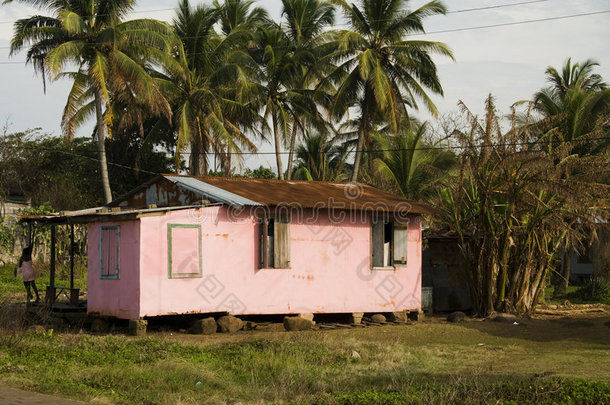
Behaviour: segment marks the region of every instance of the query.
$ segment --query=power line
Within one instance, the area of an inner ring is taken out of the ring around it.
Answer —
[[[479,11],[502,8],[509,7],[532,4],[536,3],[547,2],[551,0],[529,0],[531,1],[526,1],[490,6],[450,11],[449,10],[446,14],[462,13]],[[163,9],[158,9],[144,10],[132,11],[131,14],[140,14],[156,12],[173,11],[177,10],[177,8],[167,8]],[[0,24],[12,24],[18,20],[6,20],[4,21],[0,21]],[[96,17],[107,16],[106,14],[96,14]]]
[[[554,17],[550,17],[538,19],[511,22],[494,24],[479,26],[442,30],[432,31],[421,33],[411,34],[411,36],[421,36],[433,34],[468,31],[501,27],[527,24],[559,20],[605,14],[610,12],[610,10],[602,10],[593,12]],[[0,65],[4,65],[25,64],[25,61],[1,61]],[[191,37],[185,37],[181,39],[194,39],[201,38],[198,36]],[[0,47],[0,49],[5,49],[10,47]]]
[[[33,145],[29,147],[25,145],[21,147],[25,148],[23,149],[40,150],[51,152],[58,153],[74,157],[79,157],[98,162],[100,162],[100,159],[93,157],[72,152],[68,150],[57,149],[40,147],[40,146]],[[116,167],[149,174],[160,174],[158,173],[134,167],[108,161],[107,162],[108,165]]]
[[[56,149],[42,148],[36,148],[39,149],[60,153],[76,157],[80,157],[95,161],[100,162],[100,159],[67,151],[60,150]],[[135,167],[129,166],[107,161],[107,164],[115,167],[137,171],[149,174],[159,174],[154,172],[141,169]]]
[[[549,17],[531,20],[525,20],[478,26],[443,30],[433,31],[427,31],[419,33],[410,34],[409,37],[416,36],[424,36],[429,34],[433,34],[451,32],[457,32],[483,29],[501,27],[506,26],[527,24],[541,22],[574,18],[610,13],[610,10],[601,10],[592,12],[577,14],[572,14],[563,16]],[[180,39],[197,39],[203,36],[188,36],[187,37],[183,37]],[[535,0],[538,1],[549,1],[547,0]]]
[[[463,150],[472,148],[476,149],[523,146],[529,146],[559,144],[563,144],[579,142],[581,140],[574,140],[539,141],[499,143],[468,145],[423,146],[411,148],[373,149],[349,150],[344,153],[351,154],[358,152],[367,153],[398,152],[423,151],[440,150]],[[275,155],[277,152],[244,152],[240,151],[226,152],[221,152],[207,151],[204,155],[247,155],[251,156],[264,155]],[[44,150],[50,152],[60,153],[76,157],[80,157],[99,162],[99,158],[83,155],[69,151],[59,149],[43,148],[36,146],[32,146],[31,149]],[[134,167],[111,162],[107,164],[117,167],[150,174],[160,174],[158,173]],[[596,141],[605,140],[610,141],[610,137],[597,137],[587,139],[587,141]],[[277,153],[281,155],[286,155],[290,153],[288,150]],[[180,155],[189,155],[193,152],[181,152]],[[320,152],[320,154],[332,153],[330,151],[324,152]]]
[[[474,8],[451,11],[448,11],[447,14],[460,13],[478,11],[510,7],[537,3],[546,2],[550,0],[532,0],[530,1],[526,1],[514,3],[505,4],[490,6]]]
[[[606,13],[610,13],[610,10],[603,10],[594,12],[570,15],[564,16],[552,17],[530,20],[494,24],[481,26],[462,28],[433,31],[430,31],[425,33],[417,34],[412,34],[412,36],[418,36],[432,34],[467,31],[483,29],[525,24],[558,20],[580,17],[604,14]]]
[[[397,152],[423,151],[440,150],[463,150],[471,148],[495,148],[504,147],[527,146],[563,144],[580,141],[578,140],[559,140],[557,141],[538,141],[502,143],[494,143],[487,145],[483,144],[473,145],[461,145],[429,146],[409,148],[381,149],[373,149],[351,150],[346,151],[343,153],[352,154],[357,152],[368,153]],[[260,155],[276,155],[276,151],[274,152],[218,152],[206,152],[207,155],[219,155],[223,156],[232,155],[249,155],[253,156]],[[588,141],[602,140],[606,140],[610,141],[610,137],[587,138]],[[290,151],[283,151],[277,153],[281,155],[289,155]],[[193,152],[181,152],[180,155],[189,155]],[[322,151],[317,154],[326,154],[331,152],[326,152]]]
[[[132,11],[131,14],[140,14],[153,12],[157,12],[170,11],[177,10],[177,8],[167,8],[165,9],[158,9],[144,10]],[[3,21],[0,21],[0,24],[11,24],[15,22],[17,20],[7,20]],[[96,14],[96,17],[108,16],[108,14]]]

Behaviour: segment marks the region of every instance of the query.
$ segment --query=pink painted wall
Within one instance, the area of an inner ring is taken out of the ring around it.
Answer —
[[[125,319],[134,319],[139,317],[140,303],[139,281],[140,277],[140,223],[136,220],[131,221],[109,222],[90,224],[88,228],[88,275],[87,312],[107,316],[112,316]],[[119,226],[119,279],[100,279],[100,259],[99,255],[100,231],[102,226]]]
[[[194,312],[231,312],[235,314],[260,314],[314,312],[321,313],[364,312],[386,312],[418,309],[421,305],[421,222],[418,216],[409,216],[408,247],[408,264],[393,270],[370,270],[370,219],[335,225],[326,211],[321,211],[314,225],[308,225],[294,216],[290,227],[291,247],[291,269],[258,269],[258,224],[250,213],[233,214],[225,207],[207,207],[200,209],[172,211],[162,216],[141,217],[139,237],[140,251],[138,256],[136,245],[129,263],[139,260],[139,280],[129,279],[134,289],[140,288],[139,302],[130,301],[131,308],[121,314],[148,316]],[[168,224],[200,224],[202,236],[202,276],[194,278],[168,278]],[[91,282],[98,273],[89,271],[90,293],[98,286],[104,289],[97,294],[122,297],[119,287],[124,280],[121,273],[121,282],[114,285],[106,280]],[[97,250],[90,245],[100,240],[94,235],[97,228],[91,226],[89,255]],[[312,211],[304,213],[306,218],[311,216]],[[121,263],[126,255],[121,254]]]

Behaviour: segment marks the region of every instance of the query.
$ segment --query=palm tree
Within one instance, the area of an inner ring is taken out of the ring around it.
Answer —
[[[220,10],[220,37],[233,40],[229,41],[234,45],[229,57],[222,69],[231,74],[234,79],[226,88],[238,104],[247,108],[248,114],[241,116],[241,129],[264,140],[262,132],[257,131],[257,123],[261,121],[262,117],[256,115],[254,111],[260,108],[256,96],[259,88],[253,80],[258,66],[247,51],[255,46],[254,40],[255,34],[261,26],[267,24],[271,21],[266,10],[260,7],[254,7],[255,1],[251,0],[226,0],[222,3],[215,0],[214,5]],[[221,154],[222,161],[230,170],[231,164],[231,150]]]
[[[453,57],[449,48],[443,43],[430,41],[407,39],[409,35],[424,33],[423,22],[425,17],[445,13],[446,9],[440,1],[434,0],[413,11],[406,11],[410,0],[360,0],[352,5],[345,0],[331,0],[342,9],[351,29],[333,33],[336,50],[329,58],[338,66],[328,77],[328,82],[337,84],[333,113],[337,119],[342,118],[351,107],[357,107],[360,113],[357,143],[352,181],[357,181],[363,148],[370,143],[375,121],[382,115],[393,133],[399,133],[401,120],[407,115],[406,106],[418,108],[417,100],[421,100],[430,112],[436,115],[436,108],[426,91],[442,95],[443,91],[431,55],[436,54]]]
[[[374,160],[376,172],[384,179],[389,181],[392,187],[399,193],[406,198],[414,200],[425,200],[436,194],[438,189],[447,178],[447,174],[456,163],[456,157],[452,152],[435,148],[436,145],[428,145],[423,139],[427,130],[427,124],[418,125],[412,123],[411,126],[403,129],[397,136],[387,136],[383,130],[373,136],[375,147],[379,151],[379,157]]]
[[[346,151],[344,147],[339,147],[323,133],[311,133],[304,136],[303,143],[298,146],[296,150],[297,163],[295,168],[293,177],[298,180],[319,181],[340,181],[345,180],[347,176],[344,170],[346,165],[345,161],[346,157]]]
[[[322,63],[322,58],[330,52],[323,36],[324,30],[334,24],[335,11],[334,6],[327,1],[315,0],[282,0],[283,10],[282,15],[286,22],[285,31],[294,48],[294,52],[300,55],[302,66],[300,75],[293,78],[292,88],[299,90],[303,96],[314,101],[321,107],[328,106],[329,95],[319,90],[314,91],[316,85],[328,69],[329,65]],[[294,150],[298,133],[305,133],[305,128],[307,124],[322,132],[326,130],[327,122],[321,117],[317,108],[309,108],[304,111],[296,111],[289,144],[289,153],[286,174],[287,178],[291,179]]]
[[[539,99],[541,106],[547,106],[551,108],[566,98],[569,91],[576,88],[591,91],[597,91],[604,90],[607,86],[600,74],[593,73],[593,69],[600,64],[593,60],[589,59],[581,63],[572,64],[571,58],[568,58],[565,63],[560,74],[554,67],[549,66],[546,70],[547,81],[552,85],[535,95],[535,99]],[[549,105],[545,101],[552,101]],[[557,110],[553,111],[548,112],[556,112]]]
[[[278,24],[271,23],[260,27],[256,36],[256,44],[252,51],[252,58],[258,65],[257,81],[258,91],[258,102],[263,112],[264,121],[261,125],[266,128],[269,120],[271,121],[277,168],[279,178],[284,180],[284,173],[281,156],[281,143],[286,140],[289,133],[296,114],[295,105],[302,104],[313,104],[312,100],[307,100],[297,89],[293,89],[291,85],[295,77],[299,77],[302,68],[299,59],[299,55],[295,53],[290,40]],[[302,111],[307,110],[307,106],[303,106]],[[311,108],[315,108],[314,104]]]
[[[546,71],[547,81],[551,85],[541,90],[534,95],[533,108],[543,116],[543,122],[537,123],[537,127],[542,128],[545,132],[541,139],[549,142],[551,148],[558,142],[565,142],[574,141],[586,136],[601,137],[608,133],[609,122],[608,115],[610,108],[610,90],[600,75],[592,71],[599,64],[592,60],[587,60],[582,63],[571,64],[571,59],[567,59],[560,74],[554,67],[548,67]],[[589,154],[599,150],[591,145],[608,146],[608,140],[604,143],[595,142],[576,148],[577,152]]]
[[[598,63],[592,60],[572,64],[571,59],[567,59],[560,73],[554,67],[548,67],[546,71],[547,82],[551,84],[535,94],[532,103],[534,110],[542,115],[542,120],[528,126],[537,131],[535,135],[541,144],[549,143],[545,149],[552,150],[561,147],[569,147],[576,156],[598,156],[600,152],[607,151],[610,144],[610,90],[599,74],[593,72]],[[582,244],[578,239],[571,240],[565,239],[563,249],[565,260],[562,273],[556,273],[552,280],[555,286],[554,295],[559,297],[567,291],[571,270],[569,254]],[[580,176],[580,171],[567,169],[563,176],[567,178]],[[571,224],[567,222],[565,227],[581,228],[580,223]]]
[[[267,12],[263,8],[257,7],[253,7],[255,1],[251,0],[225,0],[221,4],[218,0],[214,0],[214,5],[220,12],[220,21],[222,33],[226,36],[230,35],[234,30],[252,30],[262,23],[270,21]]]
[[[240,144],[252,151],[256,149],[255,145],[247,138],[240,126],[242,122],[255,122],[255,113],[236,98],[242,83],[246,83],[247,79],[240,76],[241,69],[230,61],[233,54],[241,51],[244,39],[251,35],[244,30],[235,29],[225,36],[218,35],[214,27],[221,20],[223,7],[201,5],[192,10],[188,0],[181,0],[173,25],[181,41],[176,60],[164,65],[164,72],[157,75],[156,81],[173,106],[175,131],[177,135],[176,158],[178,168],[182,151],[188,146],[190,150],[190,163],[189,172],[194,175],[205,175],[208,171],[208,153],[215,153],[226,157],[228,152],[240,151]],[[230,174],[230,160],[223,161],[225,173]]]
[[[298,130],[303,132],[306,124],[322,131],[325,126],[318,110],[318,106],[325,103],[314,89],[314,82],[319,75],[317,63],[323,50],[320,33],[334,21],[333,8],[328,3],[318,0],[283,0],[283,15],[286,25],[270,22],[259,27],[256,37],[256,42],[251,52],[252,57],[259,67],[257,76],[258,94],[257,99],[264,118],[262,133],[271,124],[279,179],[290,177],[294,147]],[[289,149],[288,170],[284,171],[281,156],[282,145],[287,145]]]
[[[53,80],[63,77],[71,78],[73,83],[63,115],[62,124],[66,137],[71,139],[76,128],[94,113],[97,121],[96,132],[103,188],[106,204],[112,200],[105,151],[105,140],[112,121],[110,106],[114,90],[129,91],[155,110],[169,114],[169,107],[159,92],[144,66],[145,62],[151,60],[157,62],[168,56],[172,45],[173,33],[169,25],[155,20],[144,19],[127,21],[121,21],[133,8],[135,0],[15,0],[50,12],[50,16],[38,15],[16,21],[14,28],[14,35],[11,42],[11,55],[29,46],[25,63],[33,63],[35,71],[42,72],[43,83],[47,77]],[[67,65],[76,65],[78,69],[74,72],[64,72]],[[13,1],[5,0],[4,5]]]

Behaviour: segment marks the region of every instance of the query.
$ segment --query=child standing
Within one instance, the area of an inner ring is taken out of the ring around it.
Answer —
[[[35,303],[39,303],[40,299],[38,291],[35,282],[35,275],[32,263],[32,250],[31,245],[23,249],[19,264],[19,268],[21,269],[23,277],[24,284],[27,292],[27,302],[29,303],[33,297],[30,290],[30,286],[32,287],[36,295],[36,299]]]

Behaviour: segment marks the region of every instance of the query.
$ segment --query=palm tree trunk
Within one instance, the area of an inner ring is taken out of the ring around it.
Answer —
[[[227,147],[227,154],[225,170],[225,176],[230,177],[232,176],[232,155],[230,150],[228,146]]]
[[[567,286],[569,278],[571,271],[571,249],[564,245],[561,253],[562,257],[561,261],[562,265],[560,269],[554,273],[551,281],[554,287],[553,298],[557,298],[562,296],[566,294],[567,290]]]
[[[361,159],[363,151],[365,132],[364,125],[359,134],[357,146],[354,163],[352,176],[351,181],[356,182],[358,181],[358,177]]]
[[[97,125],[98,150],[100,166],[100,171],[102,179],[102,185],[104,193],[105,203],[108,204],[112,201],[112,195],[109,180],[107,163],[105,147],[106,129],[104,121],[102,105],[102,97],[96,89],[95,96],[95,102]]]
[[[358,141],[356,151],[354,162],[353,171],[351,181],[353,182],[357,182],[358,178],[365,140],[368,136],[368,123],[369,117],[368,110],[369,112],[369,107],[373,101],[371,100],[372,90],[368,84],[365,89],[364,99],[362,103],[361,114],[361,123]]]
[[[190,174],[194,176],[201,176],[201,152],[200,154],[201,147],[200,142],[200,138],[198,135],[192,139],[191,144],[190,168]]]
[[[191,141],[191,145],[190,174],[196,176],[201,176],[207,174],[207,161],[204,150],[203,143],[203,133],[201,127],[201,123],[198,116],[196,119],[196,125],[192,131],[193,135]]]
[[[274,135],[275,148],[276,158],[278,173],[278,177],[280,180],[284,180],[284,173],[282,167],[282,162],[280,152],[280,141],[279,137],[278,128],[277,118],[274,111],[272,119]]]
[[[286,178],[291,181],[292,171],[293,160],[296,138],[297,134],[298,126],[295,119],[295,121],[292,131],[290,144],[288,161],[287,165],[287,169]]]
[[[564,252],[565,256],[565,264],[563,268],[563,273],[558,284],[559,290],[557,295],[565,295],[567,292],[571,271],[571,257],[570,250],[566,249]]]

